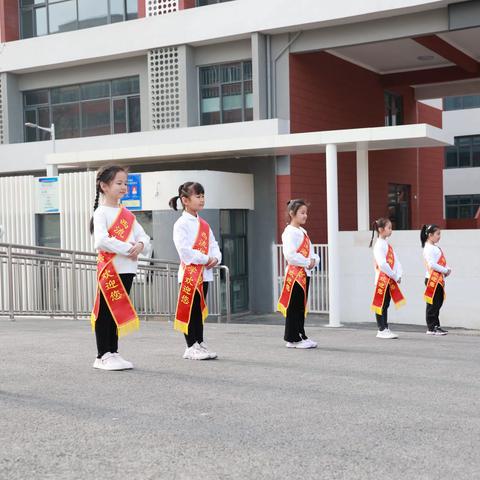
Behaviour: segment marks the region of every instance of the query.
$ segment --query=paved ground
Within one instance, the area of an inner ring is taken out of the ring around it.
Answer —
[[[221,356],[217,361],[197,362],[182,360],[183,340],[166,322],[144,322],[140,332],[121,341],[121,353],[138,367],[130,372],[107,372],[91,369],[94,358],[94,339],[86,322],[39,320],[0,321],[0,479],[130,479],[355,479],[455,479],[480,479],[480,337],[477,332],[454,333],[444,337],[427,337],[421,329],[396,327],[402,338],[392,341],[375,339],[374,324],[333,329],[317,326],[308,328],[312,337],[319,341],[319,349],[306,351],[285,349],[280,325],[208,324],[207,341]]]

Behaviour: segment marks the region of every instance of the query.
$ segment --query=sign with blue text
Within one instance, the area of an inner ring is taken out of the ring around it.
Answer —
[[[129,174],[128,177],[127,184],[128,190],[127,194],[123,197],[121,202],[127,209],[132,210],[142,210],[142,197],[141,178],[141,174]]]
[[[36,187],[37,213],[43,214],[44,213],[59,213],[59,177],[40,177],[36,179]]]

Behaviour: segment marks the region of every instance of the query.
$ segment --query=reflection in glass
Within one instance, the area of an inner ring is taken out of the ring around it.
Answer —
[[[82,116],[82,136],[92,136],[110,134],[110,100],[98,100],[94,101],[82,102],[81,106]]]
[[[70,0],[62,3],[49,5],[49,33],[55,33],[69,31],[77,29],[77,19],[76,4],[75,0]]]
[[[55,125],[56,138],[60,139],[80,137],[79,105],[78,102],[74,104],[66,105],[60,105],[52,106],[52,121]]]
[[[78,28],[85,28],[108,24],[108,4],[107,0],[78,0]]]

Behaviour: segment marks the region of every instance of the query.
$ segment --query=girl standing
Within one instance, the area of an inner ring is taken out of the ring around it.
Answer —
[[[439,226],[434,225],[423,225],[420,234],[421,243],[423,248],[423,255],[427,268],[425,282],[426,288],[424,294],[424,298],[426,302],[426,311],[427,335],[446,335],[448,332],[440,327],[439,316],[440,309],[443,303],[445,295],[444,288],[445,282],[444,278],[450,275],[451,270],[446,263],[446,260],[442,250],[437,245],[441,236],[441,232]]]
[[[128,296],[137,270],[137,258],[139,254],[148,250],[150,245],[150,240],[132,213],[120,204],[120,200],[127,192],[127,183],[128,173],[126,168],[114,165],[103,167],[98,171],[96,179],[96,194],[94,206],[94,214],[90,222],[90,231],[94,236],[94,245],[98,252],[97,267],[97,292],[94,308],[91,316],[92,328],[95,330],[98,354],[92,367],[105,370],[121,370],[134,368],[132,363],[125,360],[118,354],[118,337],[139,328],[139,318]],[[100,194],[103,198],[103,204],[99,206]]]
[[[397,308],[404,304],[405,300],[398,285],[401,283],[402,271],[401,265],[391,246],[387,241],[392,233],[392,224],[390,220],[386,218],[381,218],[373,222],[372,229],[372,235],[369,247],[372,247],[375,230],[377,233],[377,240],[374,247],[373,252],[375,263],[375,292],[371,308],[375,312],[378,329],[376,337],[383,339],[395,339],[399,336],[395,334],[389,329],[387,318],[388,308],[392,298]]]
[[[212,268],[221,262],[221,253],[212,231],[207,222],[199,216],[198,212],[204,208],[205,200],[204,189],[202,185],[196,182],[186,182],[178,187],[178,195],[172,198],[169,202],[170,207],[177,211],[177,203],[179,199],[183,207],[183,214],[175,223],[173,233],[173,239],[181,261],[178,276],[180,287],[174,325],[175,329],[184,333],[187,346],[182,358],[194,360],[203,360],[216,358],[217,354],[211,351],[204,342],[203,333],[203,324],[208,315],[208,311],[205,301],[208,289],[208,284],[213,281],[213,275]]]
[[[290,222],[282,234],[282,246],[284,256],[288,264],[284,284],[277,308],[286,318],[284,339],[288,348],[296,348],[305,349],[317,347],[317,343],[306,336],[304,323],[307,312],[307,299],[312,269],[319,264],[319,257],[315,254],[306,230],[302,226],[306,223],[308,215],[308,205],[302,198],[288,201],[287,210]]]

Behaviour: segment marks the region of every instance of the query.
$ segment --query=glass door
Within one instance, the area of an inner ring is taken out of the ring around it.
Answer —
[[[220,210],[220,243],[223,258],[222,263],[229,267],[231,284],[230,288],[231,300],[231,311],[234,313],[247,310],[249,303],[248,278],[247,211],[245,210]]]

